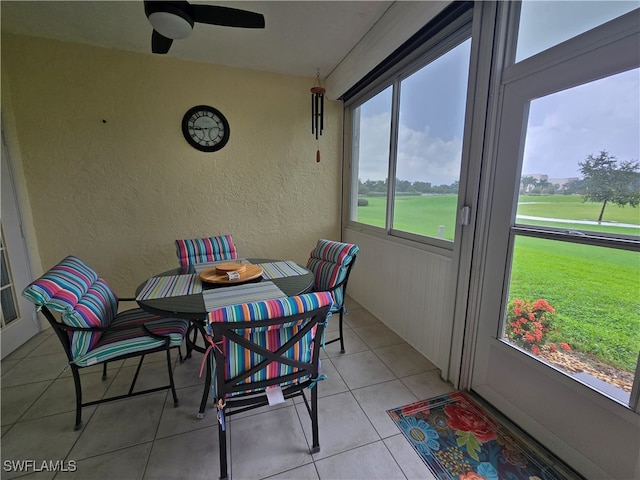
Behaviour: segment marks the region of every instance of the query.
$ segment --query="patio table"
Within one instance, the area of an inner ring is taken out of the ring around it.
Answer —
[[[204,336],[204,327],[208,312],[226,305],[251,301],[251,295],[263,295],[260,300],[268,298],[270,292],[280,290],[285,296],[293,296],[309,292],[314,284],[314,273],[294,262],[264,258],[237,259],[263,267],[263,275],[255,279],[236,284],[218,284],[203,282],[199,279],[199,273],[205,268],[209,268],[218,263],[227,263],[231,261],[216,262],[172,269],[158,274],[146,280],[136,290],[136,301],[143,310],[162,317],[173,317],[186,319],[192,322],[186,335],[187,353],[183,361],[191,357],[192,349],[205,354],[206,348],[196,344],[198,331]],[[211,367],[207,361],[207,373],[198,418],[204,417],[211,379]],[[225,298],[243,298],[244,300],[225,303]],[[258,288],[246,288],[252,284],[260,284]]]

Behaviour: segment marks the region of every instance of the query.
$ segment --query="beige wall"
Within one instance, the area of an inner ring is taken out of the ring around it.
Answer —
[[[253,71],[12,35],[2,35],[3,111],[10,110],[15,136],[9,143],[17,142],[24,173],[42,267],[46,269],[68,254],[76,254],[101,273],[120,294],[127,295],[149,275],[176,266],[174,239],[231,233],[242,256],[264,256],[293,259],[303,263],[319,237],[339,239],[340,223],[341,161],[340,157],[341,103],[328,102],[324,134],[320,141],[322,162],[315,163],[316,142],[310,131],[310,89],[313,79]],[[230,122],[231,137],[226,147],[215,153],[202,153],[187,145],[181,131],[181,119],[188,108],[203,103],[219,109]]]

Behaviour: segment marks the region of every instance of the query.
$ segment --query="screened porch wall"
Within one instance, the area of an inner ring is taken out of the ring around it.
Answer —
[[[448,371],[453,315],[454,292],[453,281],[453,262],[451,258],[353,229],[347,227],[343,241],[359,244],[360,250],[356,264],[351,275],[348,288],[349,294],[408,343],[440,368],[443,374]]]

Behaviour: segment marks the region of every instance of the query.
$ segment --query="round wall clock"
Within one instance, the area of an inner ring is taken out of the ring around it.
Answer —
[[[221,112],[212,107],[204,105],[199,105],[188,110],[185,114],[182,121],[182,130],[185,138],[192,147],[204,152],[214,152],[219,150],[225,146],[228,141],[230,133],[228,121]]]

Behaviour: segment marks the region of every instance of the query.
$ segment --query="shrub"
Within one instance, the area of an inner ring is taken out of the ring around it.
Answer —
[[[536,355],[539,355],[543,349],[550,351],[557,351],[556,345],[552,343],[547,344],[547,335],[553,327],[553,318],[555,315],[555,310],[545,299],[540,299],[535,302],[514,299],[508,303],[507,317],[504,336],[511,342]],[[568,343],[559,342],[560,347],[567,351],[571,351]]]
[[[364,198],[358,198],[358,202],[357,205],[360,206],[368,206],[369,204],[368,200]]]

